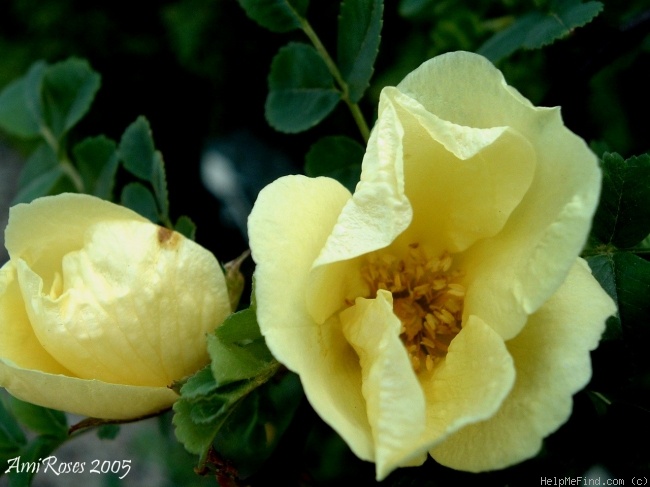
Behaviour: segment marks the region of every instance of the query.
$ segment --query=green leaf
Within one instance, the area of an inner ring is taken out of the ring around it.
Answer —
[[[19,451],[21,471],[17,473],[14,469],[8,472],[9,482],[9,487],[29,487],[36,472],[36,467],[41,465],[40,460],[46,457],[62,444],[62,439],[45,435],[36,437]],[[30,463],[31,467],[25,465]],[[11,468],[11,464],[7,467]],[[6,472],[7,469],[2,471]]]
[[[532,49],[537,49],[551,43],[560,38],[570,34],[573,29],[585,25],[598,15],[604,6],[601,2],[593,1],[582,3],[578,0],[560,0],[552,3],[550,11],[546,12],[535,11],[524,15],[508,27],[495,35],[481,46],[477,52],[495,63],[521,48]]]
[[[257,376],[269,367],[274,361],[273,357],[268,349],[260,332],[257,322],[254,308],[248,308],[231,315],[216,329],[214,334],[208,336],[208,349],[212,362],[212,373],[218,385],[223,386],[228,384]]]
[[[18,423],[10,410],[6,407],[2,397],[0,395],[0,462],[5,466],[7,460],[16,456],[20,450],[27,442],[24,434]],[[0,473],[5,472],[3,468]]]
[[[341,136],[330,136],[321,139],[312,146],[306,156],[305,173],[311,177],[326,176],[336,179],[349,190],[353,192],[360,178],[361,170],[361,164],[365,151],[364,147],[349,137]]]
[[[151,182],[159,209],[159,213],[161,221],[168,221],[169,207],[167,185],[164,162],[160,151],[156,151],[153,156],[153,169]]]
[[[121,205],[131,209],[153,222],[159,221],[157,205],[154,197],[150,190],[141,184],[139,183],[130,183],[124,187],[121,194]]]
[[[620,319],[620,325],[615,322],[611,323],[612,326],[620,326],[617,330],[608,330],[609,335],[624,335],[626,344],[631,350],[638,349],[639,356],[645,353],[644,349],[650,339],[650,326],[648,326],[647,318],[650,314],[650,263],[630,252],[610,252],[586,258],[594,275],[601,284],[603,288],[616,302],[618,306],[618,315]]]
[[[303,396],[300,381],[297,375],[292,373],[287,373],[277,380],[270,381],[263,386],[257,389],[243,400],[241,404],[231,415],[215,437],[214,446],[221,456],[225,457],[235,465],[240,477],[246,477],[256,471],[270,456],[289,425]]]
[[[122,161],[125,169],[141,179],[150,183],[153,187],[155,196],[154,200],[158,206],[157,213],[162,221],[168,220],[168,198],[164,165],[162,155],[155,148],[150,125],[145,117],[141,116],[127,128],[122,136],[118,148],[119,157]]]
[[[72,148],[77,167],[84,183],[87,192],[106,200],[112,200],[112,193],[115,182],[115,178],[119,162],[117,152],[117,145],[114,141],[102,135],[98,136],[86,138]]]
[[[325,63],[314,48],[305,44],[291,43],[280,50],[273,60],[269,77],[269,87],[270,91],[266,101],[265,112],[267,120],[272,127],[281,132],[294,133],[306,130],[316,125],[328,115],[335,107],[340,99],[340,93],[334,88],[334,81]]]
[[[111,440],[115,439],[118,435],[120,431],[120,425],[116,424],[103,424],[97,428],[97,438],[104,440]]]
[[[67,438],[67,432],[68,428],[66,416],[63,412],[35,405],[12,397],[10,400],[10,406],[16,418],[23,424],[36,433],[57,438],[63,441]]]
[[[630,248],[640,243],[650,232],[650,155],[646,154],[625,160],[617,153],[604,153],[603,158],[603,185],[600,203],[594,218],[593,233],[600,241],[606,244],[612,244],[619,248]]]
[[[23,94],[27,111],[38,126],[39,134],[44,137],[47,132],[42,96],[45,73],[48,65],[43,61],[36,61],[30,68],[25,76],[24,92]],[[54,148],[51,139],[47,142]]]
[[[57,156],[49,145],[45,143],[41,143],[28,158],[22,170],[18,183],[19,190],[27,186],[44,173],[58,166],[59,162]]]
[[[32,113],[27,107],[25,89],[25,78],[20,78],[7,85],[4,90],[0,93],[0,127],[8,133],[19,137],[26,138],[35,137],[39,135],[39,125]]]
[[[196,228],[195,223],[187,216],[179,216],[174,229],[179,233],[192,240],[195,240]]]
[[[8,132],[21,137],[33,137],[39,135],[45,138],[53,149],[57,149],[61,138],[86,114],[100,85],[100,76],[92,70],[85,60],[72,58],[49,66],[43,61],[38,61],[32,65],[24,77],[11,83],[0,95],[0,126]]]
[[[145,117],[140,116],[131,124],[127,128],[123,134],[119,144],[118,150],[119,156],[122,161],[125,168],[134,175],[150,183],[153,177],[155,164],[154,158],[155,148],[151,130],[149,123]]]
[[[74,58],[69,59],[49,66],[45,73],[43,87],[43,106],[45,110],[47,123],[55,137],[59,139],[73,127],[88,111],[100,86],[100,76],[92,70],[87,61]]]
[[[362,97],[369,84],[373,71],[373,66],[378,52],[382,22],[383,0],[345,0],[341,3],[338,30],[338,58],[339,68],[344,79],[348,85],[350,100],[354,103],[358,102]]]
[[[33,179],[22,188],[19,191],[12,201],[12,205],[20,203],[28,203],[39,197],[56,193],[55,187],[66,186],[66,180],[70,183],[62,167],[57,165]]]
[[[286,32],[297,29],[302,27],[302,20],[305,16],[309,0],[238,0],[239,4],[245,11],[247,16],[263,27],[274,32]]]

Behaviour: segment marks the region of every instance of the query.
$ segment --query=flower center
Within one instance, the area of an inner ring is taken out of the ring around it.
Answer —
[[[446,252],[437,258],[430,258],[417,242],[409,245],[409,249],[405,258],[401,259],[386,253],[374,254],[362,268],[362,276],[370,287],[372,297],[376,297],[377,291],[381,289],[391,292],[393,297],[393,310],[402,323],[401,338],[409,355],[414,371],[419,372],[423,366],[429,371],[433,369],[434,365],[446,355],[451,340],[460,332],[465,289],[458,281],[462,276],[462,271],[452,269],[452,256]]]

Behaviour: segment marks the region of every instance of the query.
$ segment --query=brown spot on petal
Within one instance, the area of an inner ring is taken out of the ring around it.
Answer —
[[[157,236],[159,244],[164,248],[171,249],[177,248],[180,242],[180,235],[176,232],[167,228],[163,227],[159,227]]]

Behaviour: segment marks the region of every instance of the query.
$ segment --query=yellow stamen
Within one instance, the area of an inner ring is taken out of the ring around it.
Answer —
[[[465,288],[459,281],[463,272],[452,270],[453,262],[452,256],[446,252],[437,258],[430,258],[418,243],[409,245],[409,250],[405,258],[399,259],[385,252],[374,254],[361,269],[362,276],[370,288],[370,297],[376,297],[378,289],[389,290],[393,296],[393,310],[402,322],[401,336],[414,370],[419,373],[423,366],[429,371],[446,355],[450,343],[456,334],[460,332]]]

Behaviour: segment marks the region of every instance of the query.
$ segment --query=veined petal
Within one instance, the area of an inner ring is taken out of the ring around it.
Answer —
[[[305,292],[309,285],[310,271],[350,194],[345,188],[333,179],[325,178],[312,179],[301,176],[287,176],[277,180],[261,191],[248,221],[250,245],[253,257],[257,264],[255,274],[255,295],[257,306],[257,318],[269,349],[278,360],[300,375],[307,398],[321,417],[346,439],[357,456],[369,460],[374,458],[373,443],[361,389],[361,371],[356,354],[343,335],[337,315],[317,324],[309,312]]]
[[[380,290],[375,299],[358,298],[355,304],[340,314],[343,333],[358,355],[362,373],[362,389],[375,446],[375,460],[378,479],[383,479],[395,465],[409,461],[414,455],[419,456],[420,452],[412,450],[412,445],[422,435],[425,425],[425,398],[400,337],[401,323],[393,312],[393,299],[389,292]]]
[[[466,297],[464,315],[477,314],[506,340],[515,336],[525,324],[527,317],[542,305],[560,286],[585,242],[598,199],[601,178],[596,158],[583,141],[564,126],[558,109],[535,107],[513,88],[507,85],[501,73],[484,58],[475,54],[459,52],[439,56],[425,63],[402,81],[396,88],[421,103],[424,108],[442,119],[455,124],[479,128],[507,126],[526,139],[538,157],[534,178],[521,202],[512,212],[502,231],[492,238],[484,239],[468,249],[455,262],[468,271],[467,280],[472,282]]]
[[[446,440],[448,436],[466,425],[478,422],[491,417],[498,410],[513,387],[516,375],[514,363],[501,337],[477,316],[471,316],[460,332],[450,344],[448,354],[438,367],[429,372],[424,371],[419,377],[426,398],[427,408],[426,429],[420,440],[413,448],[428,450]]]
[[[0,270],[0,357],[12,362],[25,369],[35,369],[54,374],[73,375],[52,357],[42,346],[35,335],[25,309],[25,305],[17,279],[15,264],[9,260]],[[0,386],[5,387],[4,381],[0,381]]]
[[[130,419],[160,412],[170,407],[178,397],[172,390],[166,387],[147,387],[107,383],[97,380],[89,380],[22,368],[4,358],[0,358],[0,383],[14,396],[27,402],[84,416],[106,419]]]
[[[478,240],[495,235],[502,229],[513,210],[520,204],[533,179],[536,163],[536,156],[530,143],[512,128],[506,127],[476,128],[463,126],[444,120],[429,112],[416,100],[389,86],[381,92],[386,104],[394,104],[403,128],[405,192],[413,208],[413,222],[403,236],[406,245],[414,241],[425,242],[434,247],[436,254],[446,251],[454,253],[463,251]]]
[[[46,289],[50,288],[56,272],[60,271],[60,265],[64,255],[83,246],[86,229],[97,223],[111,221],[130,221],[151,222],[132,210],[100,199],[81,194],[66,193],[58,195],[39,198],[28,204],[18,204],[10,209],[9,220],[5,233],[6,247],[12,259],[21,258],[29,262],[31,268],[43,277]]]
[[[372,131],[362,166],[361,178],[352,197],[343,208],[337,221],[326,243],[313,266],[318,266],[350,259],[390,245],[410,224],[412,217],[411,206],[404,193],[403,152],[402,142],[403,131],[393,106],[387,105]]]
[[[62,283],[51,290],[44,289],[43,280],[23,259],[16,259],[19,279],[28,315],[35,333],[43,347],[58,361],[78,377],[116,383],[146,386],[165,386],[197,370],[208,361],[204,336],[221,323],[231,311],[224,276],[214,256],[200,246],[176,233],[147,222],[117,220],[98,223],[87,229],[82,248],[64,255],[62,266]],[[201,288],[201,293],[186,291]],[[189,316],[193,323],[185,323]]]
[[[507,346],[515,362],[517,378],[513,389],[496,415],[482,422],[470,425],[460,430],[431,451],[432,456],[440,463],[453,468],[477,472],[503,468],[534,456],[540,449],[543,438],[554,431],[569,418],[572,407],[572,395],[586,385],[591,376],[590,351],[596,347],[604,328],[606,318],[615,312],[614,303],[591,275],[589,268],[582,259],[577,259],[561,288],[530,318],[520,334],[508,342]]]

